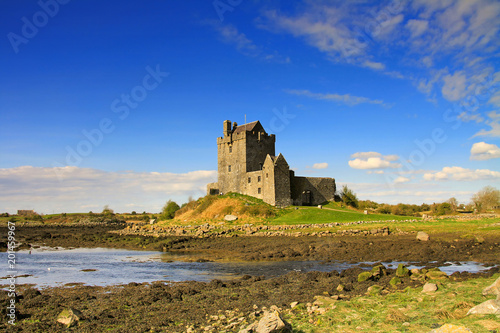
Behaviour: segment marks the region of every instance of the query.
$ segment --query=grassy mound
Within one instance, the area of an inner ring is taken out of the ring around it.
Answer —
[[[263,202],[262,200],[252,197],[234,193],[229,193],[222,196],[217,196],[209,195],[198,199],[198,200],[190,202],[176,212],[175,222],[221,220],[227,215],[231,214],[238,216],[238,221],[242,221],[246,222],[250,221],[254,222],[275,217],[281,215],[283,210],[274,207]]]

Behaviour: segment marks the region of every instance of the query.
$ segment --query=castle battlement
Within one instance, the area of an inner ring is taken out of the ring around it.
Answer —
[[[207,185],[207,194],[222,194],[230,192],[234,192],[257,197],[274,206],[305,205],[316,205],[328,201],[333,200],[336,189],[335,180],[331,178],[296,177],[282,154],[276,156],[275,151],[276,135],[266,133],[260,122],[256,121],[242,125],[226,120],[223,124],[223,136],[217,138],[218,154],[218,181]]]

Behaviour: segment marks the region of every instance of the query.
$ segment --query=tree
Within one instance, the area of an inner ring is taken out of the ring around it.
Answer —
[[[446,201],[446,203],[450,204],[451,208],[452,211],[455,212],[457,211],[458,207],[459,204],[457,199],[454,197],[451,198]]]
[[[105,205],[103,209],[102,214],[107,215],[113,215],[114,213],[115,212],[111,209],[110,209],[108,205]]]
[[[473,195],[471,199],[474,205],[478,212],[491,209],[497,208],[500,204],[500,191],[492,186],[486,186],[477,193]]]
[[[171,219],[175,216],[175,212],[180,209],[179,205],[173,201],[172,200],[168,200],[166,204],[164,206],[162,210],[161,218],[164,219]]]
[[[340,195],[342,200],[346,205],[356,208],[358,207],[358,199],[355,193],[345,185],[344,185],[342,189],[342,191]]]

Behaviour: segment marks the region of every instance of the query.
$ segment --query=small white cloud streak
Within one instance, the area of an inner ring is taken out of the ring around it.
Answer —
[[[500,179],[500,172],[486,169],[478,169],[474,170],[461,167],[454,166],[452,167],[444,167],[441,171],[425,173],[423,176],[423,179],[429,181],[449,181],[447,180],[464,181],[489,180]]]
[[[317,163],[313,164],[312,168],[315,169],[324,169],[328,168],[328,163],[324,162],[322,163]]]
[[[295,90],[291,89],[289,90],[283,90],[287,93],[300,96],[304,96],[320,100],[325,100],[337,102],[352,106],[360,104],[371,104],[382,105],[386,107],[391,106],[382,100],[373,100],[365,97],[355,96],[348,94],[326,93],[315,93],[308,90]]]

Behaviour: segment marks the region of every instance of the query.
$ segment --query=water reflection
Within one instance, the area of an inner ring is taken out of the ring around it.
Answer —
[[[34,284],[40,287],[49,287],[77,283],[102,286],[120,284],[149,282],[161,280],[177,282],[189,280],[202,281],[209,281],[215,279],[226,280],[244,275],[263,276],[269,277],[282,275],[294,271],[304,272],[313,271],[329,272],[335,270],[339,272],[356,265],[351,263],[308,261],[252,262],[186,262],[186,260],[200,258],[191,254],[166,254],[159,252],[99,248],[87,249],[62,249],[41,248],[32,250],[31,254],[27,251],[20,251],[16,253],[16,260],[18,275],[17,284]],[[480,264],[471,262],[465,262],[458,264],[451,264],[440,268],[447,273],[451,274],[456,271],[478,272],[487,268]],[[398,262],[384,264],[392,268],[397,267]],[[7,278],[0,280],[0,284],[7,284]],[[420,267],[410,265],[409,268]]]

